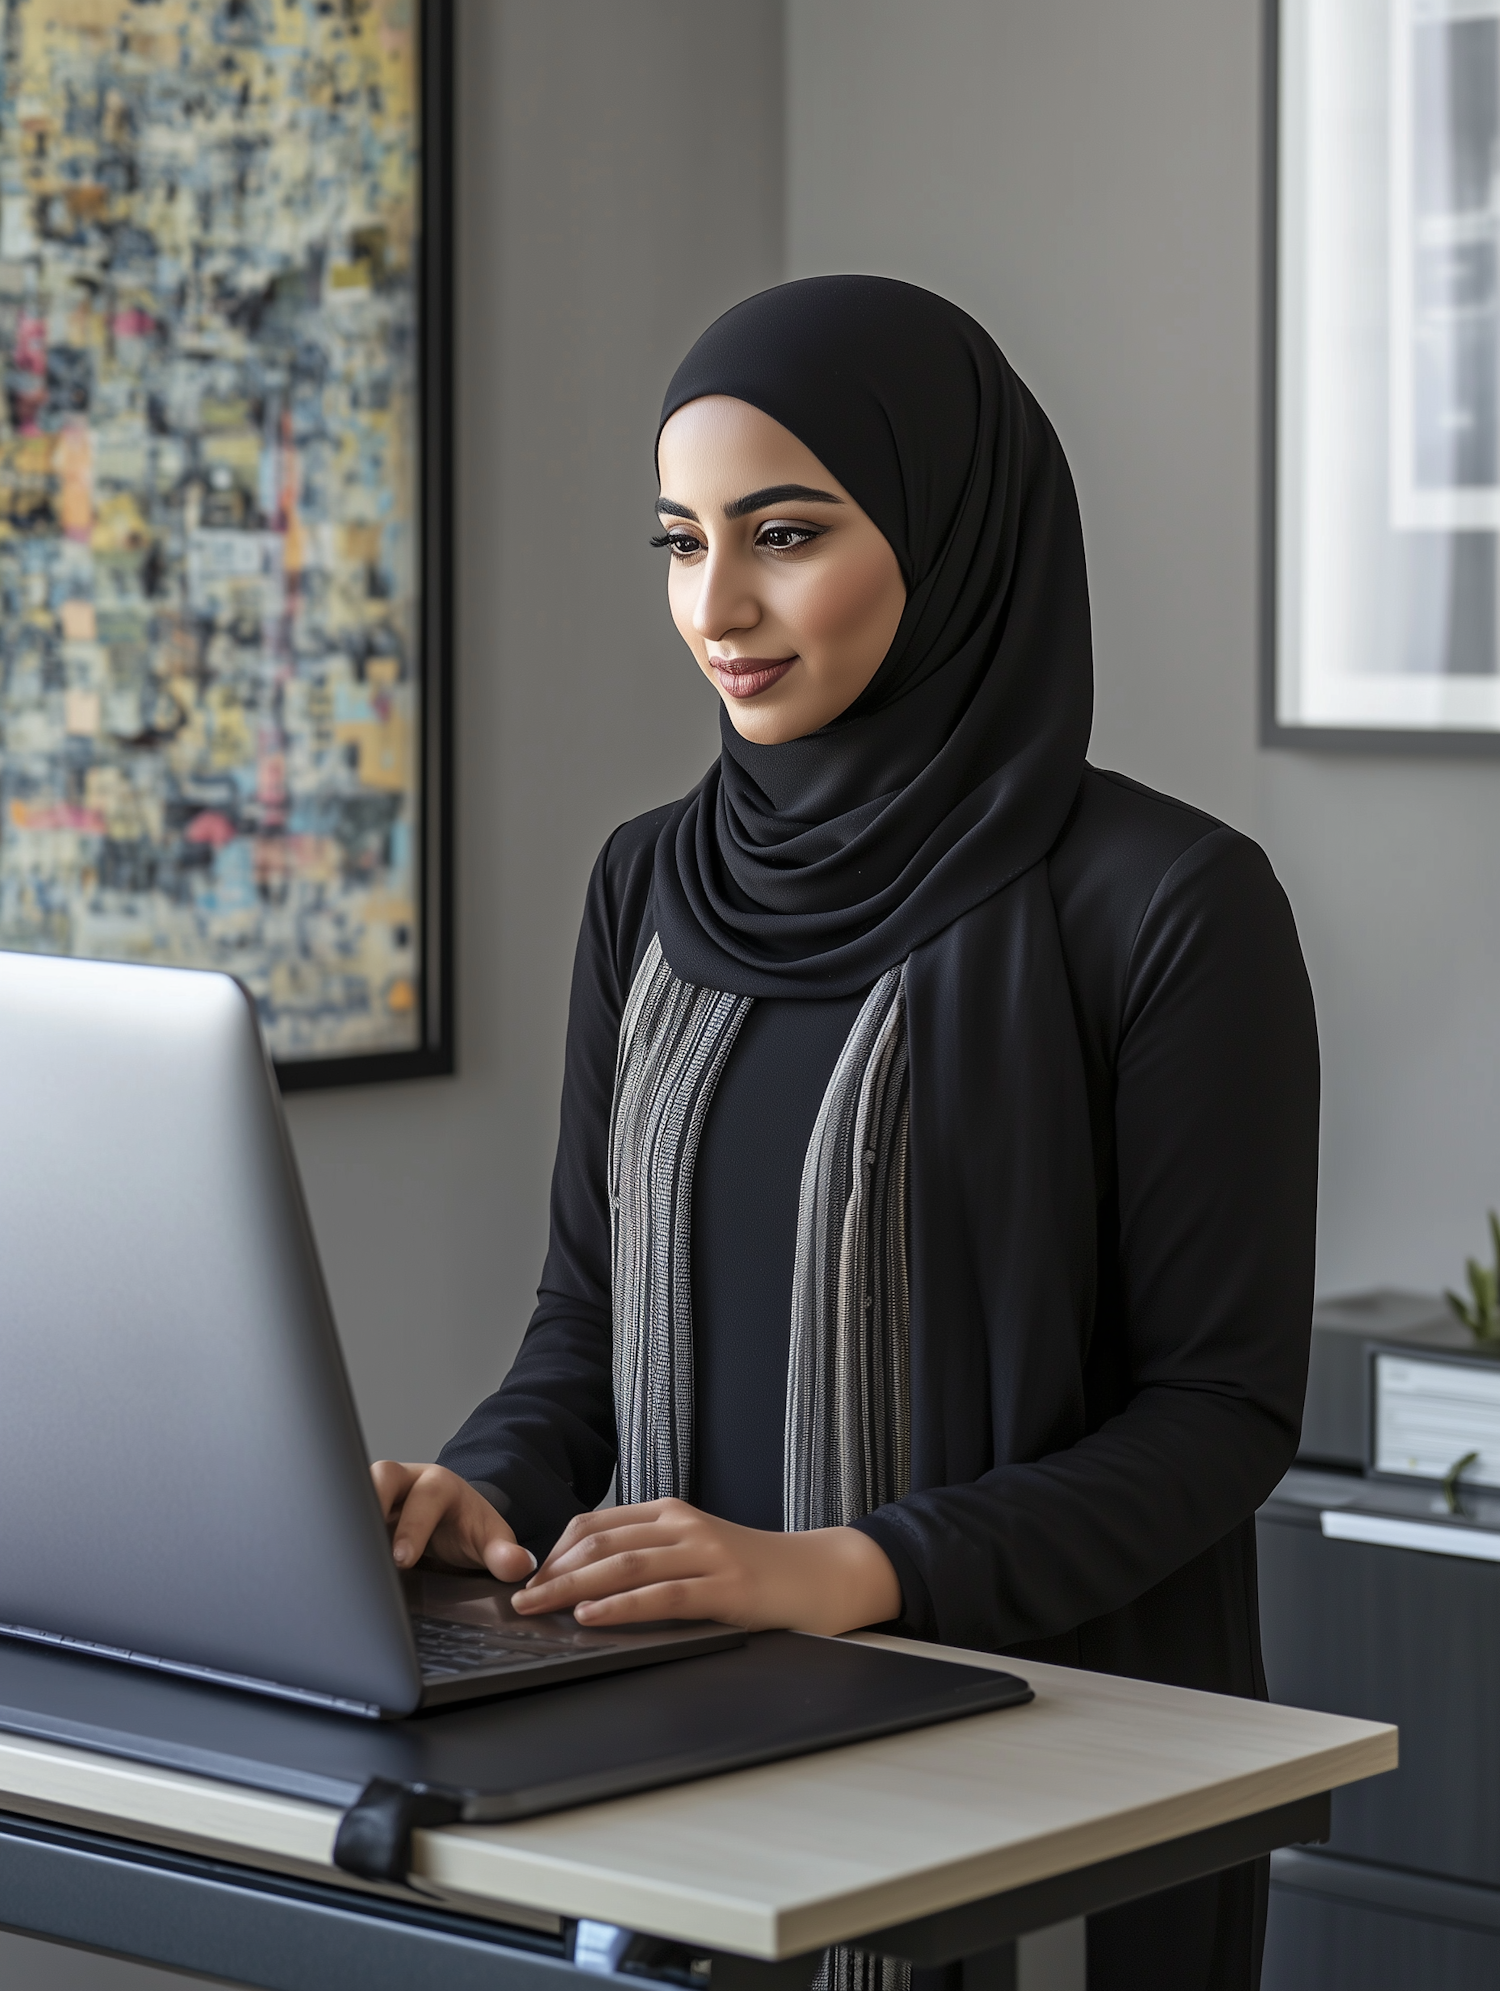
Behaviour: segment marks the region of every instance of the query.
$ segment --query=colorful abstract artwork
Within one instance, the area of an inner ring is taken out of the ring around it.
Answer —
[[[0,947],[228,969],[256,996],[272,1053],[286,1063],[412,1050],[421,1043],[422,936],[419,10],[412,0],[0,0],[0,347],[6,364],[0,426]]]

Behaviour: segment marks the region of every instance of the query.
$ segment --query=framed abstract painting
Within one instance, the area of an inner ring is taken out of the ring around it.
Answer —
[[[1268,608],[1263,713],[1270,744],[1492,751],[1500,744],[1500,0],[1271,0],[1268,60],[1270,462],[1266,479]]]
[[[450,6],[432,0],[0,0],[0,791],[0,948],[230,970],[251,990],[284,1088],[446,1072],[452,1068],[449,573]]]

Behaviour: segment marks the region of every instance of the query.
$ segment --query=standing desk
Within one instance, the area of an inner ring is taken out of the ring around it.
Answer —
[[[411,1887],[364,1885],[331,1864],[337,1811],[75,1749],[0,1735],[0,1927],[272,1991],[570,1991],[593,1978],[570,1960],[570,1924],[581,1917],[641,1932],[625,1968],[685,1985],[732,1991],[806,1991],[825,1945],[846,1941],[924,1967],[962,1962],[964,1991],[1010,1991],[1018,1936],[1326,1834],[1331,1789],[1396,1767],[1397,1732],[1390,1726],[1028,1662],[1018,1668],[1036,1691],[1032,1704],[514,1824],[418,1831]],[[867,1641],[1012,1671],[1018,1662],[866,1634]]]

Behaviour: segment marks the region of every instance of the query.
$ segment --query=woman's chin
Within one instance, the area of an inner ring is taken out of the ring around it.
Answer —
[[[804,692],[784,680],[752,698],[734,697],[720,689],[721,700],[736,732],[747,741],[766,746],[786,744],[821,730],[853,701],[854,694],[834,711],[825,710],[828,700],[811,701]]]
[[[818,729],[816,723],[807,723],[799,715],[763,709],[754,704],[725,697],[723,702],[736,732],[743,738],[756,744],[770,746],[785,744]]]

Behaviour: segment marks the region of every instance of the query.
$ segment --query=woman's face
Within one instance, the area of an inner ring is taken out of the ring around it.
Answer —
[[[675,624],[705,675],[716,685],[738,733],[760,744],[777,745],[813,733],[845,711],[868,685],[891,645],[907,596],[896,557],[878,528],[805,445],[766,414],[737,399],[711,395],[686,404],[668,420],[658,444],[664,545],[669,549],[669,602]]]

